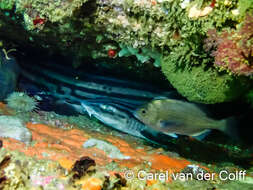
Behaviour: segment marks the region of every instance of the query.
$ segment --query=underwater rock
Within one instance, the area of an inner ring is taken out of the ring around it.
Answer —
[[[205,66],[195,66],[190,69],[188,68],[179,68],[175,65],[170,63],[169,57],[164,57],[162,64],[162,70],[165,75],[169,81],[178,91],[181,95],[185,97],[190,101],[209,104],[219,103],[232,101],[244,96],[248,91],[250,87],[249,80],[243,77],[235,77],[225,73],[221,73],[212,68],[205,68]]]
[[[15,90],[19,73],[19,68],[17,64],[15,59],[11,57],[7,57],[9,56],[3,52],[6,50],[0,50],[0,85],[1,89],[0,94],[0,101],[5,99],[7,96],[9,94]]]
[[[15,117],[11,116],[0,116],[0,137],[6,137],[13,138],[17,140],[21,141],[25,143],[29,143],[31,141],[32,135],[30,131],[25,127],[21,120]]]
[[[92,138],[88,140],[83,144],[84,149],[85,148],[89,148],[92,147],[96,146],[95,147],[104,151],[110,158],[117,159],[130,159],[130,156],[125,156],[121,153],[119,149],[113,145],[104,141]]]

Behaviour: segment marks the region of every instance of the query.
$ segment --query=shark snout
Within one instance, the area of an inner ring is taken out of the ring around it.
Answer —
[[[95,115],[95,111],[92,105],[86,101],[82,101],[84,102],[81,102],[81,106],[83,107],[85,113],[86,112],[89,116],[90,118],[94,113]]]

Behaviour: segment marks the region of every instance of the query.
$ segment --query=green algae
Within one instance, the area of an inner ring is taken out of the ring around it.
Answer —
[[[154,61],[153,65],[156,67],[160,67],[161,58],[161,54],[159,52],[148,49],[150,48],[145,48],[137,49],[130,46],[130,47],[128,46],[120,45],[121,49],[118,54],[119,57],[125,57],[132,56],[136,56],[137,60],[141,62],[142,63],[148,62],[150,59],[154,59]]]
[[[253,1],[249,0],[239,0],[238,7],[240,15],[245,16],[246,13],[250,11],[252,11],[253,7]]]
[[[163,72],[171,83],[178,91],[182,95],[190,101],[211,104],[232,101],[243,97],[250,87],[247,79],[242,77],[243,78],[238,78],[227,74],[221,73],[212,68],[206,68],[203,66],[199,66],[191,67],[190,69],[185,67],[179,68],[176,66],[176,63],[172,64],[171,61],[170,56],[163,58],[162,67]]]
[[[0,1],[0,9],[9,10],[7,9],[12,9],[15,3],[15,0],[7,0],[3,1]]]

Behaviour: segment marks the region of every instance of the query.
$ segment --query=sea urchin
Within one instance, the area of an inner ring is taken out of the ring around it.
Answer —
[[[34,110],[37,106],[37,101],[33,98],[27,95],[26,93],[22,92],[13,92],[8,96],[6,100],[7,102],[8,107],[18,112],[30,112]]]

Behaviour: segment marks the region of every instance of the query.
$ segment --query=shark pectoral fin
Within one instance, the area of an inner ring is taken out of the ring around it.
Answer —
[[[199,133],[192,135],[191,136],[200,141],[202,140],[207,136],[208,136],[211,131],[210,129],[207,129]]]

